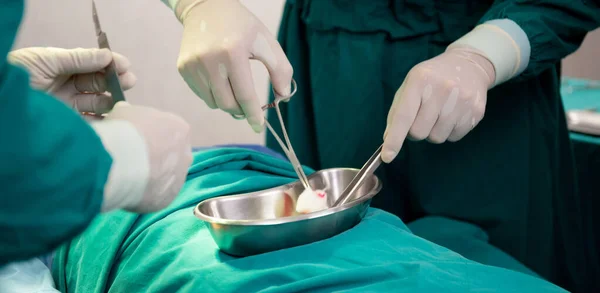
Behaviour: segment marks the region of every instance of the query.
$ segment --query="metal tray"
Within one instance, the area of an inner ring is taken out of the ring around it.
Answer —
[[[199,203],[194,210],[194,216],[205,222],[215,242],[222,252],[236,256],[249,256],[315,242],[334,236],[351,228],[360,222],[365,215],[372,198],[381,191],[381,181],[373,174],[347,203],[338,207],[307,214],[299,214],[295,212],[295,204],[297,197],[304,189],[299,181],[289,184],[266,190],[243,194],[218,197],[206,200]],[[329,207],[333,203],[359,171],[358,169],[340,168],[317,171],[307,178],[314,189],[321,189],[327,192]]]

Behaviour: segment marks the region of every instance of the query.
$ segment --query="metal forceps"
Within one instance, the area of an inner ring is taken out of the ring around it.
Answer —
[[[299,161],[294,151],[290,141],[284,124],[279,106],[279,102],[287,100],[294,96],[297,90],[296,80],[292,79],[292,87],[293,89],[289,95],[283,96],[280,95],[273,90],[275,98],[273,102],[265,105],[261,107],[263,111],[273,108],[275,109],[280,123],[285,142],[279,136],[265,118],[265,123],[269,131],[275,138],[292,164],[299,178],[305,189],[312,189]],[[239,115],[231,114],[236,119],[243,119],[245,115]]]
[[[110,92],[114,103],[121,101],[125,101],[124,93],[120,84],[114,60],[105,68],[105,78],[107,85],[108,92]],[[109,43],[107,37],[106,33],[102,31],[99,20],[96,7],[94,0],[92,0],[93,20],[99,48],[102,49],[107,49],[111,51]]]

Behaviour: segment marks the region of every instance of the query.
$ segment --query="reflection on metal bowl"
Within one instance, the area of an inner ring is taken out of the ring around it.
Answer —
[[[194,210],[195,216],[205,222],[215,242],[222,251],[228,254],[236,256],[245,256],[258,254],[306,244],[332,237],[351,228],[360,222],[365,215],[373,196],[379,193],[381,189],[381,181],[373,174],[345,205],[307,214],[299,214],[295,212],[295,204],[297,197],[304,189],[300,181],[266,190],[243,194],[219,197],[206,200],[199,203]],[[328,206],[332,205],[345,188],[359,171],[356,169],[340,168],[317,171],[307,178],[313,188],[326,191],[328,195]]]

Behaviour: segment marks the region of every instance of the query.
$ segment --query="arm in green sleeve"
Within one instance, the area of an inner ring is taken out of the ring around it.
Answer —
[[[44,93],[31,89],[26,72],[7,63],[5,59],[0,62],[0,265],[13,261],[30,258],[52,250],[62,243],[82,232],[96,215],[100,212],[105,184],[107,180],[112,160],[99,138],[91,127],[73,111],[56,99]]]
[[[481,23],[501,19],[510,19],[520,26],[527,36],[531,47],[531,52],[528,66],[517,79],[534,76],[555,65],[563,58],[577,50],[588,32],[600,26],[600,4],[598,0],[554,0],[544,1],[522,0],[496,0],[492,6],[481,20]]]

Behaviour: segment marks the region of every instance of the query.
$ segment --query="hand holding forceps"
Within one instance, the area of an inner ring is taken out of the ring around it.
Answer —
[[[296,80],[292,79],[292,90],[290,94],[285,96],[279,95],[274,89],[273,91],[275,98],[273,102],[262,106],[261,109],[264,111],[273,108],[275,109],[280,123],[285,142],[279,136],[265,118],[265,124],[270,132],[275,138],[284,152],[286,156],[292,164],[299,178],[305,189],[312,189],[299,161],[294,151],[290,141],[284,124],[279,106],[280,102],[289,100],[293,96],[294,96],[297,90]],[[236,119],[244,119],[244,115],[240,115],[230,114]]]

